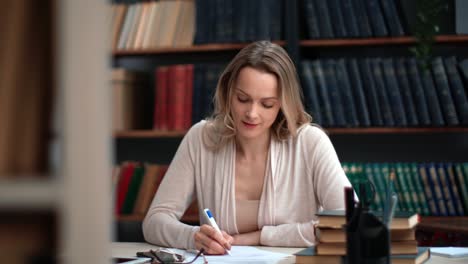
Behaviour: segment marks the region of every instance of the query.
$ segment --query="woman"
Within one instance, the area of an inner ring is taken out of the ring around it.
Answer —
[[[343,189],[350,184],[344,173],[330,140],[321,129],[310,124],[311,118],[304,110],[296,71],[293,63],[283,48],[268,41],[261,41],[249,45],[240,51],[227,67],[221,76],[214,97],[215,108],[213,118],[195,124],[184,138],[162,182],[143,223],[144,236],[148,242],[163,246],[191,249],[204,249],[207,254],[222,254],[233,245],[253,245],[305,247],[315,243],[314,226],[316,219],[315,213],[320,209],[344,209]],[[218,222],[222,235],[202,220],[201,228],[183,224],[178,220],[195,197],[198,201],[198,209],[209,208]]]

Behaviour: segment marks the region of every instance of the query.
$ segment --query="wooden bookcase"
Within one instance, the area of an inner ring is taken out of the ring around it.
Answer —
[[[366,128],[332,128],[324,128],[328,132],[341,161],[364,162],[429,162],[433,161],[448,162],[467,162],[468,144],[468,127],[437,127],[399,128],[372,127]],[[394,37],[376,38],[309,40],[301,39],[299,31],[298,7],[296,1],[287,1],[285,8],[285,40],[280,42],[288,51],[296,63],[305,58],[352,56],[358,57],[371,56],[389,52],[398,56],[410,56],[409,48],[416,43],[415,37]],[[184,48],[173,48],[121,51],[116,49],[112,53],[114,67],[121,67],[136,70],[153,71],[156,66],[166,65],[203,62],[228,62],[245,44],[231,44],[208,44]],[[115,161],[117,163],[127,160],[139,160],[157,163],[169,163],[186,131],[161,131],[149,129],[145,130],[114,131],[114,137],[116,146]],[[468,57],[468,36],[442,35],[436,37],[435,52],[443,55],[450,54]],[[144,216],[116,216],[117,223],[141,221]],[[468,216],[455,218],[445,217],[443,225],[448,226],[460,220],[466,221]],[[436,221],[434,217],[423,218],[424,227]]]

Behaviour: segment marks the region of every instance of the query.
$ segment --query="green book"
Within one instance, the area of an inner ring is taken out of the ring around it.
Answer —
[[[396,175],[396,181],[398,186],[401,193],[402,200],[404,211],[411,211],[415,212],[416,211],[413,207],[411,201],[411,199],[408,186],[405,180],[405,176],[402,163],[397,163],[393,166],[395,167]]]
[[[139,164],[135,169],[130,182],[128,189],[127,195],[126,195],[122,209],[122,214],[132,214],[134,205],[138,194],[145,170],[143,165]]]
[[[460,163],[455,165],[455,169],[456,179],[458,183],[459,192],[461,196],[461,199],[465,213],[466,214],[468,214],[468,187],[467,189],[468,180],[466,180],[466,177],[468,177],[468,172],[467,163],[462,164]]]
[[[410,169],[410,165],[408,163],[404,163],[402,164],[403,168],[404,181],[406,182],[410,196],[410,202],[414,211],[418,212],[419,214],[424,215],[423,208],[419,204],[419,200],[417,190],[414,186]]]
[[[422,216],[423,215],[427,216],[432,214],[431,213],[428,201],[427,202],[425,191],[425,186],[419,173],[418,165],[415,163],[410,163],[409,166],[411,175],[411,179],[415,188],[417,195],[418,195],[419,205],[423,212]]]
[[[295,263],[300,264],[338,264],[343,264],[347,263],[346,256],[332,255],[319,255],[317,254],[315,246],[313,246],[302,250],[294,254],[296,258]],[[390,263],[393,264],[421,264],[427,261],[430,257],[430,251],[428,247],[418,247],[418,253],[416,254],[390,255],[391,260]]]

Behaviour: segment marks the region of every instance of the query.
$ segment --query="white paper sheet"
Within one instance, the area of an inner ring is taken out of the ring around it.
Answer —
[[[286,260],[293,256],[286,254],[273,252],[265,250],[261,250],[254,247],[246,246],[233,246],[231,249],[231,255],[213,256],[209,255],[205,257],[209,263],[227,263],[225,264],[234,263],[239,263],[258,264],[263,263],[267,264],[274,263],[281,263]],[[183,251],[186,257],[186,261],[190,261],[195,255],[195,254]],[[202,256],[194,263],[203,263]]]
[[[458,258],[467,257],[468,255],[468,248],[464,247],[432,247],[430,248],[431,254],[445,257],[454,258]]]

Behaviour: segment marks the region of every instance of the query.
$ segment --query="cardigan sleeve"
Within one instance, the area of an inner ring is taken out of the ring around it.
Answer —
[[[315,208],[332,209],[344,209],[344,187],[351,185],[344,172],[331,142],[327,135],[320,129],[316,127],[307,127],[299,137],[296,147],[300,149],[301,157],[299,162],[303,162],[303,172],[301,172],[299,177],[308,177],[303,182],[311,184],[302,188],[299,192],[307,192],[313,189],[314,193],[313,197],[314,201],[303,201],[301,207],[296,210],[313,210],[311,204],[316,204]],[[305,247],[315,245],[315,233],[314,226],[318,221],[311,217],[310,221],[298,223],[291,223],[272,226],[265,226],[262,228],[260,241],[261,245],[274,246]],[[294,195],[291,199],[301,199]]]
[[[200,139],[200,133],[202,133],[202,125],[199,123],[191,128],[182,141],[160,185],[143,222],[143,234],[147,242],[161,246],[178,248],[191,249],[195,248],[193,236],[196,231],[200,228],[181,223],[179,220],[187,208],[193,200],[195,196],[195,180],[194,155],[197,147],[199,147]]]

